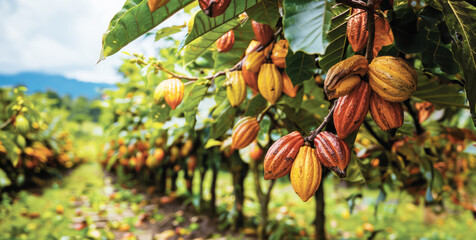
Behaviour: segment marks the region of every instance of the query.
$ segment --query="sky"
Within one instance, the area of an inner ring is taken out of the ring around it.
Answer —
[[[157,43],[153,42],[153,37],[142,39],[138,39],[124,48],[116,54],[97,64],[100,54],[102,34],[106,31],[110,20],[122,7],[126,0],[0,0],[0,74],[14,74],[22,72],[39,72],[62,75],[66,77],[88,82],[115,83],[121,81],[121,76],[116,72],[124,58],[129,58],[122,51],[133,53],[137,52],[149,56],[156,54]],[[184,24],[184,18],[171,18],[163,25]]]

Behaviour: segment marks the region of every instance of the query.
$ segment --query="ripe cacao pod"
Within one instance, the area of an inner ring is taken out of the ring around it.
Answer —
[[[251,40],[251,41],[245,52],[245,55],[249,55],[250,53],[255,51],[260,45],[260,43],[259,42],[255,40]]]
[[[234,149],[241,149],[247,146],[256,139],[257,136],[260,129],[259,123],[256,119],[256,118],[249,117],[245,117],[238,121],[237,123],[233,129],[232,136],[232,141],[231,148]]]
[[[364,81],[361,81],[360,85],[355,88],[347,95],[339,98],[337,102],[335,103],[336,105],[333,117],[336,131],[339,138],[342,139],[346,138],[349,134],[357,130],[364,121],[368,111],[369,107],[369,103],[371,90],[368,83]]]
[[[415,107],[419,114],[418,115],[419,123],[423,123],[426,119],[430,117],[434,110],[435,109],[433,104],[429,102],[422,102],[420,103],[415,103]]]
[[[177,146],[173,146],[170,150],[170,162],[175,163],[176,160],[178,159],[180,152],[179,148]]]
[[[278,67],[280,68],[284,68],[286,67],[286,63],[285,59],[287,55],[289,46],[289,44],[287,40],[281,39],[274,46],[271,57],[272,62]]]
[[[381,97],[375,92],[372,92],[370,99],[370,111],[371,115],[376,123],[383,131],[387,131],[393,135],[397,129],[403,125],[403,109],[401,103],[395,102],[391,102],[387,101]]]
[[[250,146],[250,158],[255,161],[259,161],[261,160],[263,155],[263,151],[256,141],[256,140],[252,142]]]
[[[160,163],[164,158],[165,154],[164,150],[161,148],[157,148],[156,150],[155,148],[153,155],[152,155],[154,158],[155,159]]]
[[[168,79],[163,81],[164,83],[164,96],[165,100],[169,106],[173,109],[177,109],[176,108],[181,102],[184,96],[184,85],[181,80],[176,78],[171,78],[173,79]]]
[[[19,132],[23,134],[27,133],[30,129],[30,125],[28,119],[22,114],[20,114],[16,116],[15,120],[14,125]]]
[[[352,11],[353,18],[352,16],[348,21],[347,26],[347,34],[349,42],[351,45],[354,52],[358,52],[365,48],[367,45],[368,32],[367,29],[367,14],[365,10],[361,9],[354,8]]]
[[[244,61],[243,68],[246,68],[247,71],[254,73],[258,73],[262,65],[265,61],[265,56],[263,52],[259,52],[255,51],[246,56],[245,60]]]
[[[248,71],[246,67],[242,67],[242,72],[243,78],[248,86],[255,92],[258,92],[258,82],[257,84],[258,78],[258,73],[255,73]],[[246,58],[245,56],[245,62],[246,60],[247,56]]]
[[[227,96],[232,107],[236,107],[240,105],[246,98],[246,84],[242,74],[242,71],[233,71],[235,72],[231,72],[227,73],[227,79],[226,84],[225,82],[226,88]]]
[[[195,170],[197,163],[197,156],[194,155],[190,156],[187,160],[187,168],[189,172],[193,172]]]
[[[376,15],[375,18],[375,35],[373,53],[374,56],[377,56],[379,52],[382,48],[384,46],[390,45],[394,42],[394,38],[392,30],[390,25],[388,21],[384,18]]]
[[[310,147],[305,145],[301,147],[295,160],[293,163],[290,173],[290,177],[292,186],[295,191],[300,198],[304,202],[308,201],[315,193],[320,185],[321,179],[322,167],[317,158],[315,150]]]
[[[190,139],[186,141],[183,145],[180,151],[180,156],[183,157],[188,156],[192,150],[193,148],[193,140]]]
[[[232,0],[199,0],[199,3],[200,7],[205,14],[210,17],[216,17],[224,13],[230,4]]]
[[[317,157],[321,164],[328,168],[334,172],[340,177],[342,178],[346,177],[346,169],[350,161],[351,153],[349,148],[345,142],[337,137],[336,135],[326,131],[318,134],[314,140],[314,144],[316,148]]]
[[[360,76],[364,76],[368,70],[368,63],[367,59],[363,56],[359,55],[355,55],[351,57],[339,62],[329,69],[324,82],[324,88],[325,92],[329,99],[332,99],[344,96],[354,89],[360,82]]]
[[[150,12],[154,12],[161,7],[167,4],[170,0],[148,0],[148,7],[149,5]]]
[[[219,52],[226,52],[230,51],[233,47],[235,40],[234,30],[230,30],[217,40],[216,43],[218,51]]]
[[[282,75],[274,64],[270,63],[266,63],[261,66],[258,77],[258,87],[259,91],[264,98],[273,105],[274,105],[281,95],[282,91],[283,83]]]
[[[266,45],[273,39],[273,35],[274,33],[272,29],[269,25],[256,22],[257,21],[252,20],[252,26],[254,34],[255,34],[256,38],[262,45]]]
[[[418,76],[416,70],[403,59],[401,58],[389,56],[382,56],[374,59],[369,65],[369,82],[372,90],[378,93],[383,98],[388,101],[395,102],[402,102],[408,99],[416,89]]]
[[[291,170],[292,165],[300,149],[304,143],[304,139],[298,131],[295,131],[279,139],[269,148],[264,160],[264,179],[267,180],[276,179],[284,176],[288,174]]]
[[[293,86],[293,84],[291,80],[284,70],[282,73],[283,85],[282,91],[287,95],[293,98],[295,97],[299,88],[299,86]]]

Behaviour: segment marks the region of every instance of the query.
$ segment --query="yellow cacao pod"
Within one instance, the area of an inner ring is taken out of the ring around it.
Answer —
[[[181,157],[185,157],[189,155],[193,148],[193,140],[190,139],[186,141],[183,145],[180,151],[180,155]]]
[[[23,114],[19,114],[15,119],[14,125],[19,132],[23,134],[27,133],[30,129],[30,125],[28,120]]]
[[[177,146],[173,146],[170,150],[170,161],[173,163],[179,158],[180,152],[179,148]]]
[[[173,79],[168,79],[163,81],[164,83],[164,96],[165,100],[169,106],[173,109],[177,109],[176,108],[181,102],[184,96],[184,85],[181,80],[176,78],[171,78]]]
[[[359,55],[355,55],[351,57],[339,62],[329,69],[324,82],[324,88],[325,92],[329,99],[332,99],[344,96],[354,89],[360,82],[360,76],[364,76],[368,70],[368,63],[367,59],[363,56]]]
[[[150,12],[154,12],[161,7],[167,4],[170,0],[148,0],[148,7],[149,5]]]
[[[282,91],[283,83],[282,75],[274,64],[270,63],[266,63],[261,66],[258,77],[258,87],[259,91],[264,98],[269,102],[274,105],[281,95]]]
[[[230,72],[227,74],[227,78],[226,87],[227,96],[232,107],[236,107],[240,105],[246,98],[246,85],[245,81],[243,77],[242,71],[233,71],[235,72]]]
[[[282,73],[283,85],[282,91],[287,95],[293,98],[295,97],[299,88],[299,86],[293,86],[293,84],[291,80],[284,70]]]
[[[293,188],[297,194],[301,199],[304,202],[308,201],[315,193],[319,187],[321,180],[322,167],[317,158],[315,150],[308,146],[302,146],[299,150],[298,154],[292,166],[290,174],[291,182]]]
[[[387,131],[393,135],[399,127],[403,126],[403,109],[401,103],[395,102],[391,102],[387,101],[381,97],[375,92],[372,92],[370,99],[370,111],[371,115],[376,123],[383,131]]]
[[[248,55],[256,50],[260,45],[260,43],[259,42],[255,40],[251,40],[251,41],[245,52],[245,55]]]
[[[234,30],[230,30],[217,40],[216,43],[218,52],[226,52],[230,51],[233,47],[235,40]]]
[[[285,59],[287,55],[289,46],[289,44],[287,40],[281,39],[274,46],[271,57],[272,62],[278,67],[280,68],[284,68],[286,67],[286,63]]]
[[[155,103],[158,104],[164,99],[165,93],[165,87],[166,83],[167,82],[163,81],[155,88],[153,95],[153,98]]]
[[[243,68],[246,68],[247,71],[254,73],[258,73],[260,69],[260,68],[265,61],[265,56],[263,52],[259,52],[255,51],[246,56],[245,60],[244,61]]]
[[[260,129],[259,122],[255,119],[257,118],[248,117],[244,117],[237,123],[233,129],[232,136],[232,141],[231,148],[234,149],[241,149],[247,146],[256,139],[257,136]]]
[[[391,102],[402,102],[410,98],[411,94],[416,90],[418,77],[416,70],[403,59],[398,57],[386,56],[382,56],[374,59],[369,66],[369,82],[372,90],[378,93],[384,99]]]

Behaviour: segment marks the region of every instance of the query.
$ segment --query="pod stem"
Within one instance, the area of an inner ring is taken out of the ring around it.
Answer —
[[[326,126],[333,115],[334,112],[337,105],[338,104],[334,104],[331,109],[330,109],[328,114],[318,128],[310,132],[308,136],[304,138],[304,141],[309,143],[313,144],[313,142],[316,137],[323,129]]]

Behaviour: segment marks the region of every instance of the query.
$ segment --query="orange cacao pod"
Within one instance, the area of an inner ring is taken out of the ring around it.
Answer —
[[[367,82],[361,81],[360,85],[353,90],[347,95],[338,99],[333,116],[334,122],[338,137],[342,139],[346,138],[349,134],[357,130],[364,121],[368,111],[371,90]]]
[[[337,137],[336,135],[326,131],[318,134],[314,140],[314,144],[316,148],[317,158],[319,159],[320,163],[334,172],[340,177],[342,178],[346,177],[346,169],[350,161],[351,153],[349,148],[345,142]]]
[[[287,40],[281,39],[274,46],[271,57],[272,62],[278,67],[280,68],[284,68],[286,67],[286,63],[285,59],[287,55],[289,46],[289,44]]]
[[[283,83],[282,75],[274,64],[270,63],[266,63],[261,66],[258,77],[258,87],[259,91],[264,98],[273,105],[274,105],[281,95],[282,91]]]
[[[349,42],[351,45],[354,52],[358,52],[367,46],[368,31],[367,30],[367,14],[365,10],[361,9],[353,8],[352,13],[353,17],[350,18],[347,24],[347,33]]]
[[[420,103],[415,103],[415,107],[418,112],[419,123],[422,123],[433,113],[434,109],[435,109],[433,104],[429,102],[422,102]]]
[[[255,161],[259,161],[261,160],[263,155],[263,151],[256,141],[253,141],[250,146],[250,158]]]
[[[387,101],[381,97],[375,92],[372,92],[370,99],[370,111],[371,115],[376,123],[383,131],[387,131],[393,135],[397,129],[403,125],[403,109],[401,103],[395,102],[391,102]]]
[[[176,109],[176,108],[181,102],[184,96],[184,85],[181,80],[180,80],[176,78],[171,78],[173,79],[168,79],[163,81],[165,90],[164,91],[164,98],[166,102],[172,109]]]
[[[374,56],[377,56],[379,51],[381,50],[383,46],[386,46],[391,44],[394,42],[394,38],[392,30],[390,25],[388,21],[384,18],[376,15],[375,18],[375,35],[373,53]]]
[[[199,0],[199,3],[200,7],[205,14],[210,17],[216,17],[224,13],[230,4],[232,0]]]
[[[339,62],[330,68],[326,76],[324,83],[324,88],[325,92],[329,99],[332,99],[344,96],[354,89],[360,82],[360,76],[364,76],[368,70],[368,63],[367,59],[363,56],[359,55],[355,55],[351,57]]]
[[[308,201],[315,193],[319,186],[321,181],[322,167],[317,158],[315,150],[310,147],[305,145],[301,147],[295,160],[293,163],[290,173],[291,183],[293,188],[297,194],[301,199],[304,202]]]
[[[148,0],[148,5],[151,13],[152,12],[156,12],[154,11],[161,7],[167,4],[170,0]]]
[[[227,52],[231,50],[233,46],[235,41],[235,37],[234,32],[233,30],[230,30],[217,40],[216,43],[218,51],[219,52]]]
[[[180,156],[183,157],[188,156],[193,149],[193,140],[190,139],[186,141],[185,142],[180,150]]]
[[[287,95],[293,98],[295,97],[299,88],[299,86],[293,86],[293,84],[291,80],[284,70],[282,73],[283,85],[282,91]]]
[[[254,91],[256,92],[260,91],[258,89],[258,82],[257,84],[258,78],[258,73],[255,73],[248,71],[246,67],[242,67],[242,72],[243,78],[248,86]],[[245,61],[246,63],[246,58],[248,57],[245,57]]]
[[[232,136],[232,141],[231,148],[234,149],[241,149],[247,146],[256,139],[257,136],[260,129],[259,122],[255,119],[257,118],[248,117],[244,117],[237,123],[233,129]]]
[[[269,148],[264,160],[264,179],[268,180],[272,179],[276,179],[284,176],[288,174],[291,170],[292,165],[300,149],[304,143],[304,139],[298,131],[295,131],[279,139]]]
[[[242,71],[233,71],[235,72],[231,72],[227,73],[227,79],[226,84],[225,82],[226,88],[227,96],[232,107],[236,107],[240,105],[246,98],[246,84],[242,74]]]
[[[246,68],[247,71],[254,73],[258,73],[262,64],[265,62],[265,56],[263,52],[259,52],[255,51],[246,56],[246,57],[244,61],[243,68]]]
[[[249,55],[250,53],[255,51],[260,45],[260,42],[259,42],[255,40],[251,40],[251,41],[245,52],[245,55]]]
[[[272,29],[269,25],[259,23],[253,20],[252,21],[252,25],[253,31],[255,35],[257,40],[263,45],[267,45],[273,38],[273,35],[274,33]]]

